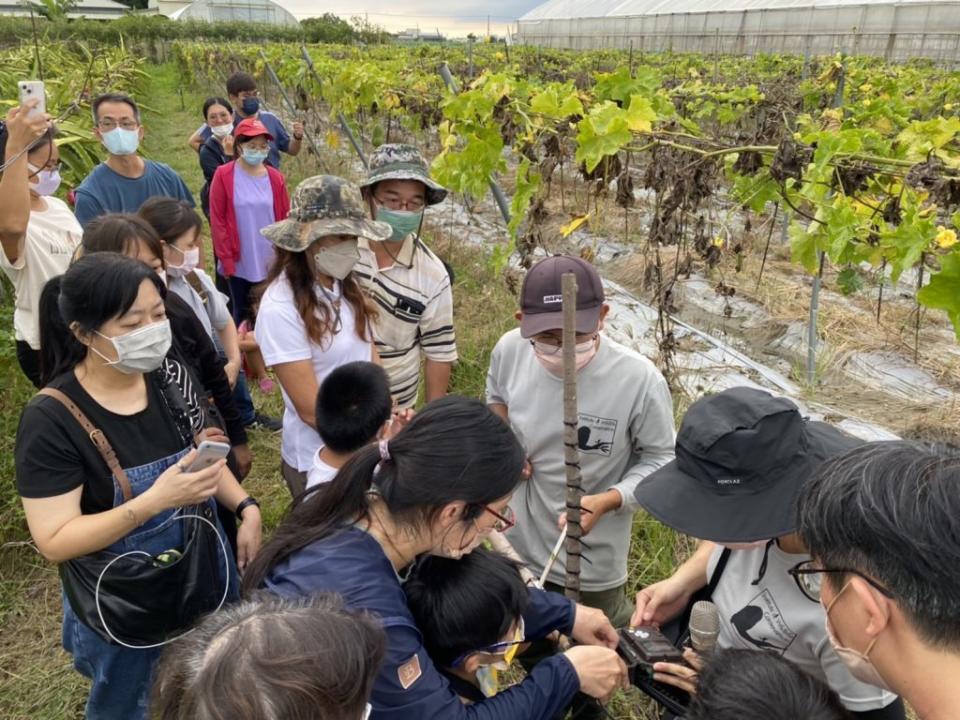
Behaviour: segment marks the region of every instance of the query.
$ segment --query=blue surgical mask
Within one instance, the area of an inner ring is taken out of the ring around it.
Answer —
[[[242,113],[246,116],[253,116],[258,112],[260,105],[258,97],[248,97],[243,99],[241,106]]]
[[[102,134],[102,141],[109,153],[113,155],[122,156],[131,155],[137,152],[139,144],[139,130],[129,130],[119,127],[110,131]]]
[[[255,166],[259,166],[266,160],[269,155],[269,150],[256,150],[252,148],[244,148],[242,152],[242,158],[249,164]]]
[[[390,240],[395,241],[400,241],[412,233],[417,231],[421,224],[423,216],[423,211],[397,211],[382,207],[378,207],[376,220],[389,224],[393,230]]]

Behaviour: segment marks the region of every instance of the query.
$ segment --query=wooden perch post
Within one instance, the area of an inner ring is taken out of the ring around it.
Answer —
[[[578,423],[576,357],[575,353],[576,337],[576,310],[577,288],[576,276],[572,273],[565,273],[562,277],[563,326],[562,335],[563,370],[563,390],[564,456],[566,479],[566,505],[567,519],[565,595],[576,603],[580,597],[581,543],[581,500],[583,493],[578,444]]]

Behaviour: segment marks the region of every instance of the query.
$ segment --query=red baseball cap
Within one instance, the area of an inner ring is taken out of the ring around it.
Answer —
[[[593,265],[579,257],[562,255],[544,258],[530,269],[525,276],[521,292],[521,334],[525,339],[547,331],[562,329],[563,324],[562,301],[562,275],[573,272],[577,280],[576,322],[576,334],[587,334],[596,330],[605,298],[602,281],[598,272]]]
[[[269,141],[274,140],[273,136],[266,127],[259,119],[253,118],[246,118],[237,125],[233,133],[235,138],[266,136]]]

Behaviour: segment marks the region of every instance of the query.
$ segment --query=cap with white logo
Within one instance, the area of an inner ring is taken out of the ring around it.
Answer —
[[[521,291],[521,334],[525,339],[547,331],[563,329],[562,301],[562,275],[573,272],[577,280],[576,319],[576,334],[587,334],[596,331],[605,298],[602,281],[598,272],[589,262],[574,256],[558,255],[543,259],[528,270]]]

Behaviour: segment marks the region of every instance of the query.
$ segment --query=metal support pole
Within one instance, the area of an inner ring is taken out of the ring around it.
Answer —
[[[297,117],[298,113],[296,107],[291,101],[263,51],[260,49],[259,53],[264,62],[268,74],[280,93],[282,99],[293,117]],[[319,160],[320,156],[319,150],[311,134],[305,130],[304,135],[314,153],[315,157]]]
[[[822,282],[822,277],[825,261],[825,254],[822,250],[819,254],[819,266],[817,274],[813,279],[808,325],[807,383],[812,386],[815,380],[816,372],[816,357],[818,341],[817,328],[817,323],[819,308],[819,298]],[[846,60],[844,51],[841,57],[841,70],[833,103],[833,108],[841,108],[843,104],[846,78]]]
[[[361,146],[350,128],[346,118],[342,112],[339,112],[337,117],[341,130],[347,138],[365,169],[369,169],[368,160]],[[309,71],[322,90],[323,83],[316,70],[312,60],[305,46],[301,46],[301,54],[306,64]]]

